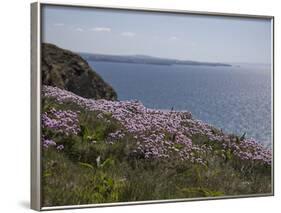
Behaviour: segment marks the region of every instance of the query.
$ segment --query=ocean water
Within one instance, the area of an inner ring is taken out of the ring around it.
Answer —
[[[128,100],[135,99],[139,100],[148,108],[183,110],[190,111],[194,118],[207,122],[221,129],[225,132],[241,135],[246,132],[246,137],[252,137],[267,146],[271,146],[271,75],[270,66],[262,65],[255,65],[243,64],[230,67],[188,66],[184,66],[174,65],[170,66],[156,65],[134,64],[103,62],[96,62],[88,61],[91,67],[102,76],[105,81],[112,85],[117,92],[119,100]]]

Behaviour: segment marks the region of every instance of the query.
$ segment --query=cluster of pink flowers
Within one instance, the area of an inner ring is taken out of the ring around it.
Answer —
[[[43,146],[44,148],[48,148],[52,146],[56,146],[57,145],[56,142],[50,139],[43,139]]]
[[[56,147],[57,150],[60,151],[64,149],[64,147],[61,143],[61,145],[57,145],[57,144],[54,140],[50,139],[47,139],[43,138],[43,143],[42,141],[43,145],[43,148],[47,148],[46,149],[50,147]]]
[[[42,123],[42,127],[46,129],[50,129],[53,131],[61,134],[70,135],[72,134],[77,135],[80,130],[79,124],[78,113],[70,110],[57,110],[53,108],[51,108],[48,112],[44,112],[41,117]],[[61,145],[57,145],[57,144],[54,140],[46,138],[43,134],[43,136],[42,143],[44,148],[55,147],[59,151],[63,150],[65,146]]]
[[[114,140],[115,141],[124,137],[125,135],[125,133],[124,133],[120,130],[115,131],[117,132],[109,133],[108,138],[113,140],[111,142],[112,144]]]
[[[236,140],[236,142],[232,141],[232,143],[228,142],[229,143],[224,142],[224,145],[228,147],[232,150],[234,155],[240,159],[245,160],[257,161],[263,163],[267,163],[265,164],[271,165],[271,158],[272,154],[270,150],[265,149],[262,145],[258,143],[252,138],[249,138],[239,141],[238,144]]]
[[[102,113],[110,113],[114,119],[120,122],[123,126],[125,131],[132,134],[138,146],[135,152],[140,153],[146,158],[165,158],[177,155],[183,160],[205,164],[204,160],[200,158],[200,153],[205,153],[211,150],[211,146],[203,145],[194,145],[191,138],[197,135],[201,135],[205,136],[214,143],[219,143],[224,146],[232,149],[235,155],[241,159],[258,160],[271,165],[271,152],[262,147],[260,144],[253,140],[246,139],[237,144],[232,137],[199,120],[192,119],[191,112],[164,111],[145,108],[139,101],[114,101],[87,99],[74,94],[70,92],[55,87],[47,86],[43,86],[43,96],[54,98],[58,103],[73,102],[87,110],[100,112],[99,116],[102,117]],[[116,132],[109,135],[112,138],[119,138],[124,136],[125,134],[121,132]],[[71,126],[77,133],[77,119]],[[53,122],[48,120],[48,126]],[[234,148],[235,144],[239,148]]]
[[[77,135],[80,130],[78,117],[78,113],[70,110],[57,110],[53,108],[48,111],[49,112],[44,112],[42,115],[42,124],[43,128],[48,128],[67,135],[73,134]]]

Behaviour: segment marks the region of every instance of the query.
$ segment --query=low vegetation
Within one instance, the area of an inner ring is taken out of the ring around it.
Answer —
[[[42,148],[43,206],[76,205],[115,202],[139,201],[203,197],[210,197],[234,195],[245,195],[267,193],[271,193],[271,152],[252,139],[247,138],[243,135],[239,136],[225,134],[220,130],[200,121],[193,119],[189,112],[160,111],[145,108],[139,101],[113,101],[86,99],[64,90],[49,86],[43,86],[42,103]]]

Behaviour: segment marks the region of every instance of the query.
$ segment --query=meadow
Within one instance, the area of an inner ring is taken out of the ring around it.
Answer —
[[[221,130],[199,120],[193,119],[191,112],[179,111],[164,111],[146,108],[140,101],[113,101],[100,99],[98,100],[83,98],[71,92],[55,87],[43,85],[42,96],[42,168],[43,206],[53,206],[138,201],[226,196],[239,195],[268,194],[272,192],[271,172],[272,156],[271,152],[253,139],[245,137],[245,134],[237,135],[225,133]]]

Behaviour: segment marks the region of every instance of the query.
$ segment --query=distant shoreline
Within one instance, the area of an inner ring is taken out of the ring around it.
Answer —
[[[126,56],[120,55],[107,55],[101,54],[83,53],[79,53],[85,60],[90,61],[112,62],[117,63],[125,63],[140,64],[161,65],[169,66],[174,65],[184,65],[205,66],[213,66],[211,67],[224,66],[231,67],[232,65],[231,64],[221,63],[207,62],[203,62],[188,60],[184,60],[170,59],[154,57],[142,55],[130,55]]]

